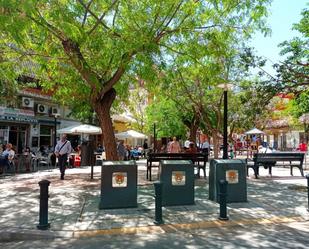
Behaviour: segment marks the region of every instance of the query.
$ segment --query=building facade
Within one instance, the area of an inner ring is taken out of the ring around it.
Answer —
[[[70,110],[64,106],[60,106],[53,101],[50,94],[44,93],[39,89],[34,89],[32,88],[19,91],[18,96],[14,100],[6,101],[0,106],[0,144],[12,143],[14,148],[17,153],[21,153],[25,147],[29,146],[34,152],[43,146],[46,148],[53,147],[55,142],[55,131],[58,129],[81,123],[69,117]]]

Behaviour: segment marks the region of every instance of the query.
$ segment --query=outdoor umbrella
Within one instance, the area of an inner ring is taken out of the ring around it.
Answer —
[[[262,131],[256,128],[254,128],[244,133],[247,135],[253,135],[264,134],[262,135],[266,134]]]
[[[247,135],[262,135],[266,134],[262,131],[256,128],[254,128],[244,133]],[[249,155],[248,156],[249,152],[249,148],[247,145],[247,159]]]
[[[91,135],[102,134],[102,131],[100,127],[90,125],[86,124],[80,124],[82,125],[77,125],[71,126],[61,129],[57,130],[57,133],[62,134],[70,134],[74,135],[83,134],[87,134]]]
[[[127,131],[115,134],[115,136],[119,139],[126,139],[131,138],[144,139],[148,137],[146,135],[136,131],[132,130],[129,130]]]
[[[126,140],[126,143],[129,143],[134,146],[138,145],[142,145],[142,140],[147,138],[147,135],[144,134],[133,130],[129,130],[127,131],[115,134],[116,138],[117,138],[121,140]]]

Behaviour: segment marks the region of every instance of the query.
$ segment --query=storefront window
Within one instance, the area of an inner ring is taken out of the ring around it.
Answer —
[[[51,137],[49,136],[40,136],[40,146],[44,146],[47,147],[51,145]]]
[[[14,149],[16,153],[22,153],[22,152],[26,145],[26,126],[10,126],[9,129],[9,143],[12,143]]]
[[[43,135],[49,135],[50,137],[51,133],[51,129],[53,129],[49,126],[43,126],[41,125],[40,129],[40,133],[41,137]]]
[[[39,138],[37,137],[32,137],[32,142],[31,147],[38,147],[39,143]]]
[[[8,130],[8,126],[0,126],[0,144],[6,144],[8,141],[8,134],[9,134]]]
[[[52,145],[52,131],[53,127],[49,126],[40,125],[40,135],[39,146],[41,147],[43,146],[47,148]]]

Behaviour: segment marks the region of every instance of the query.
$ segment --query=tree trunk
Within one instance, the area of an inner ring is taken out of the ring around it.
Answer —
[[[218,145],[219,141],[217,132],[216,130],[212,132],[213,142],[214,158],[217,159],[219,155],[219,143]]]
[[[113,102],[116,96],[116,91],[112,87],[112,89],[105,93],[102,99],[99,100],[94,103],[94,109],[97,113],[100,124],[102,131],[102,136],[103,138],[106,155],[106,159],[109,160],[118,160],[118,156],[115,136],[114,133],[112,121],[110,114],[110,109]]]
[[[193,123],[192,122],[190,129],[190,136],[189,140],[195,143],[196,145],[196,135],[198,128],[198,126]]]

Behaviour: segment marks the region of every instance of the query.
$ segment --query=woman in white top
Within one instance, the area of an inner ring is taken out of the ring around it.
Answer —
[[[2,167],[9,166],[12,161],[13,160],[15,155],[15,151],[12,149],[12,145],[13,144],[9,143],[7,145],[6,143],[6,148],[2,153],[0,160],[0,167]]]

